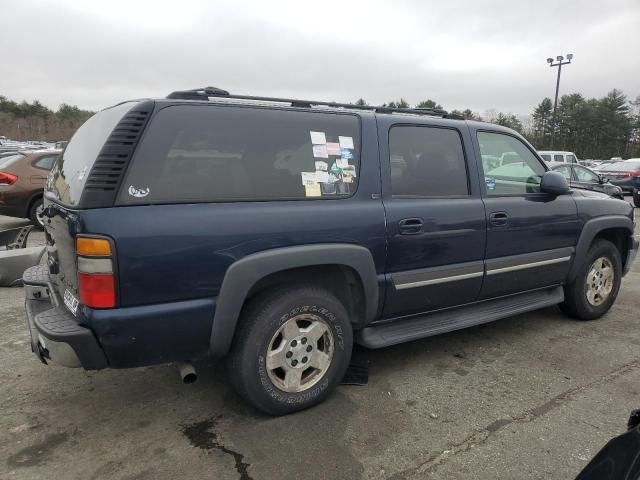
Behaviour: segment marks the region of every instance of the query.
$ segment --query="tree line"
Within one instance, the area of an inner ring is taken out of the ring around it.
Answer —
[[[554,116],[552,99],[546,97],[536,106],[530,116],[519,117],[514,114],[489,110],[482,115],[469,109],[449,111],[449,115],[454,117],[488,122],[504,126],[515,130],[522,134],[539,150],[565,150],[575,152],[580,159],[608,159],[612,157],[635,158],[640,156],[640,96],[631,101],[621,90],[614,89],[602,98],[586,98],[578,93],[563,95],[560,99]],[[417,103],[413,108],[444,109],[438,102],[430,99]],[[408,101],[402,98],[382,105],[391,108],[412,108]],[[362,97],[354,104],[363,106],[368,104]]]
[[[563,95],[560,99],[555,116],[553,112],[553,101],[545,97],[534,109],[530,116],[520,117],[514,114],[489,110],[482,115],[469,109],[449,111],[450,116],[471,120],[486,121],[511,128],[521,133],[539,150],[556,149],[574,151],[579,158],[606,159],[617,156],[625,158],[640,157],[640,96],[631,101],[621,90],[614,89],[602,98],[586,98],[578,93]],[[95,112],[80,109],[76,106],[61,104],[55,112],[35,100],[31,103],[24,101],[18,103],[0,95],[0,134],[15,140],[68,140],[79,126]],[[443,109],[442,105],[431,99],[419,102],[413,106],[403,98],[382,105],[391,108]],[[368,103],[361,98],[354,104],[364,106]]]
[[[36,100],[31,103],[25,101],[18,103],[0,95],[0,135],[10,139],[22,141],[27,140],[53,141],[68,140],[72,135],[94,112],[80,109],[76,106],[62,103],[56,111],[51,110]]]

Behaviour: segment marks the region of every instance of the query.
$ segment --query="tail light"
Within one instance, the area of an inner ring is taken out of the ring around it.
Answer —
[[[111,240],[103,238],[83,236],[76,236],[76,248],[78,272],[78,286],[80,303],[89,307],[103,309],[116,307],[116,281],[114,271],[115,252]]]
[[[624,176],[627,177],[640,177],[640,172],[625,172]]]
[[[18,177],[14,175],[8,173],[0,172],[0,185],[11,185],[15,183],[18,179]]]

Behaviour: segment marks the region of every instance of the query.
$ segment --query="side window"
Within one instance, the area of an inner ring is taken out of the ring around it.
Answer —
[[[570,154],[566,156],[568,162],[571,163],[576,164],[578,163],[576,157],[573,155]]]
[[[554,157],[554,161],[559,162],[564,162],[564,156],[561,154],[555,154]]]
[[[487,194],[492,196],[509,195],[520,195],[539,192],[541,179],[545,171],[544,166],[522,141],[509,135],[493,132],[478,132],[477,136],[483,161],[483,167]],[[497,156],[499,158],[508,158],[509,162],[494,168],[484,161],[485,155]],[[515,156],[518,161],[513,161]]]
[[[552,160],[551,155],[547,154],[542,154],[541,157],[542,157],[544,161],[549,162],[553,161]]]
[[[360,128],[358,117],[350,114],[316,113],[276,109],[210,105],[200,106],[177,105],[165,108],[156,114],[135,154],[119,195],[119,204],[199,202],[258,201],[310,199],[333,199],[347,197],[355,192],[359,175]]]
[[[459,196],[469,194],[467,173],[461,138],[458,132],[454,129],[419,126],[393,126],[389,134],[389,143],[392,192],[394,196],[428,197]]]
[[[564,165],[554,169],[556,171],[562,173],[565,178],[570,182],[571,180],[571,167],[567,165]]]
[[[586,169],[575,165],[574,170],[577,178],[579,182],[590,183],[599,183],[599,178],[596,174]]]
[[[59,155],[47,155],[49,156],[44,156],[35,161],[33,164],[34,167],[46,170],[50,170],[58,156]]]

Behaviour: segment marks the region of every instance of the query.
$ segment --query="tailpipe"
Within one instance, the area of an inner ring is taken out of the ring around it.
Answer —
[[[177,365],[178,371],[184,384],[192,384],[197,380],[198,376],[196,371],[193,365],[189,362],[179,362]]]

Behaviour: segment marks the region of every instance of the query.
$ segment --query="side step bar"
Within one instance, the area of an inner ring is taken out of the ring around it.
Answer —
[[[402,343],[494,321],[514,315],[558,304],[564,300],[564,289],[559,286],[553,288],[528,292],[451,309],[404,320],[392,321],[377,325],[373,325],[356,332],[356,342],[369,348],[380,348]]]

